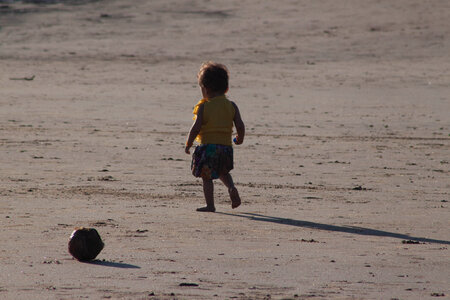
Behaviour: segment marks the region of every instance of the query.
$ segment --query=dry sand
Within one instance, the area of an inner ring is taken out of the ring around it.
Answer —
[[[0,10],[0,299],[76,299],[80,298],[171,299],[449,299],[450,295],[450,179],[450,2],[413,0],[383,1],[71,1],[47,5],[3,1]],[[245,145],[235,147],[235,169],[232,173],[243,198],[242,206],[233,211],[223,185],[216,184],[216,213],[197,213],[194,209],[204,204],[200,181],[189,175],[190,157],[184,154],[184,142],[192,120],[191,109],[201,95],[196,83],[196,70],[204,60],[217,60],[229,66],[231,77],[229,96],[238,104],[247,127]],[[67,252],[67,242],[73,227],[90,225],[98,230],[106,245],[94,264],[76,262]]]

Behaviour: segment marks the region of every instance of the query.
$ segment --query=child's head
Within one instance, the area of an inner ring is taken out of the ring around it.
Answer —
[[[211,93],[218,94],[225,94],[228,90],[228,83],[229,77],[227,68],[223,65],[218,63],[212,62],[207,62],[202,64],[198,73],[198,80],[200,87],[201,87],[207,90]]]

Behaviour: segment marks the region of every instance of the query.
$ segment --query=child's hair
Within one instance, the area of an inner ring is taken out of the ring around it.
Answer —
[[[228,84],[229,78],[227,69],[224,65],[209,61],[202,64],[198,73],[198,79],[199,85],[209,90],[219,93],[225,93],[228,89]]]

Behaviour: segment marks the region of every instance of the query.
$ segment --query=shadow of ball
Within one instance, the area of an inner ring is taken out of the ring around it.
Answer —
[[[87,228],[81,227],[75,229],[72,233],[69,240],[68,245],[68,250],[71,255],[79,261],[83,262],[92,260],[96,258],[103,248],[104,244],[95,228]]]

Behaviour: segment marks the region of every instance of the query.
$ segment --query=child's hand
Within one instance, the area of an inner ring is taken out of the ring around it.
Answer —
[[[239,145],[243,143],[243,139],[242,139],[237,135],[233,140],[233,142],[237,145]]]
[[[188,154],[190,154],[190,150],[191,146],[186,145],[185,149],[185,153]]]

